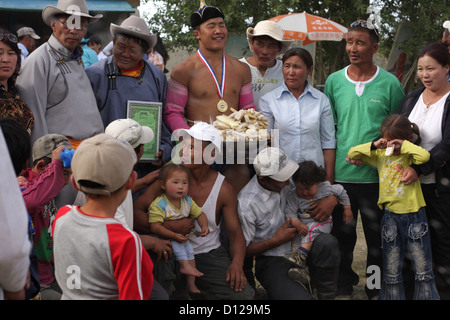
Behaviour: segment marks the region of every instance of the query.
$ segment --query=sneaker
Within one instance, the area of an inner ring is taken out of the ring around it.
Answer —
[[[292,280],[299,283],[304,286],[304,287],[309,286],[310,280],[309,271],[306,267],[300,268],[294,267],[289,269],[288,273],[288,277]]]
[[[300,268],[305,268],[306,264],[306,256],[304,255],[299,251],[294,251],[286,253],[285,252],[282,256],[282,258],[283,258],[292,264],[296,265],[297,266]]]

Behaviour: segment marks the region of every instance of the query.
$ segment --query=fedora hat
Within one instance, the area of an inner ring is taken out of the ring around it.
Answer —
[[[89,24],[97,21],[103,17],[102,13],[94,16],[90,15],[88,9],[87,5],[85,0],[58,0],[57,6],[48,5],[43,9],[42,14],[43,21],[50,26],[52,19],[55,15],[62,14],[75,15],[73,16],[85,17],[89,18]]]
[[[283,30],[279,24],[273,21],[265,20],[257,23],[255,27],[251,27],[247,28],[246,35],[247,33],[247,39],[250,47],[251,42],[254,37],[263,36],[268,36],[280,42],[281,42],[282,46],[281,53],[283,53],[288,50],[293,40],[284,38],[283,35]]]
[[[132,15],[126,19],[122,22],[120,26],[115,24],[111,23],[110,28],[111,33],[114,38],[116,34],[120,33],[129,35],[143,40],[148,43],[150,48],[153,48],[157,41],[157,36],[153,34],[150,34],[149,29],[144,19],[141,18],[135,15]]]

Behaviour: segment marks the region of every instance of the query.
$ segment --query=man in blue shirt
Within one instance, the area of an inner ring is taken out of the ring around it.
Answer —
[[[21,55],[22,63],[25,59],[34,48],[36,45],[36,40],[40,40],[40,36],[37,35],[32,28],[28,27],[21,27],[17,32],[18,40],[19,40],[18,44],[19,48],[21,51]]]

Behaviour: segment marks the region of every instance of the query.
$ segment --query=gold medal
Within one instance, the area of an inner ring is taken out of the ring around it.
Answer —
[[[221,98],[217,105],[217,109],[221,112],[226,112],[228,109],[228,104],[222,99]]]

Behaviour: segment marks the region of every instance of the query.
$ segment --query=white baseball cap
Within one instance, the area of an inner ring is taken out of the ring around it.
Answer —
[[[269,177],[277,181],[282,182],[289,180],[298,168],[298,164],[289,158],[281,149],[273,147],[269,147],[260,151],[254,160],[253,165],[257,175],[264,177]]]
[[[141,144],[145,144],[150,142],[153,140],[154,136],[153,130],[149,127],[143,126],[136,121],[127,117],[126,119],[119,119],[112,122],[105,128],[105,133],[115,138],[128,142],[133,148],[137,148]]]
[[[443,23],[443,27],[447,29],[450,34],[450,20],[448,20]]]
[[[203,141],[210,141],[217,148],[220,153],[222,149],[222,139],[220,134],[218,130],[213,126],[205,122],[197,122],[189,129],[180,129],[177,133],[178,137],[183,136],[187,134],[195,139]]]

